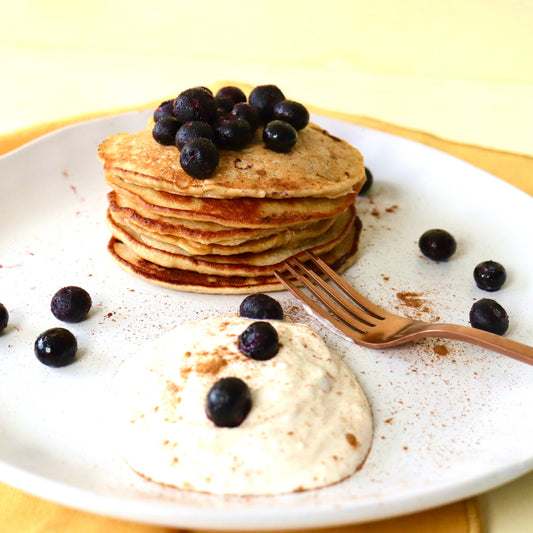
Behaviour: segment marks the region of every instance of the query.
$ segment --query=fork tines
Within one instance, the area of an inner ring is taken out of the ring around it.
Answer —
[[[353,330],[360,334],[364,334],[371,328],[384,319],[383,312],[356,291],[349,285],[332,269],[321,259],[317,257],[311,252],[307,252],[305,259],[312,264],[312,268],[298,258],[293,258],[283,264],[287,271],[274,273],[277,278],[293,295],[304,303],[313,311],[333,324],[342,331],[349,334],[353,334]],[[296,280],[311,292],[314,296],[328,311],[318,304],[297,286],[294,280]],[[324,278],[327,278],[341,289],[342,293],[326,282]],[[291,274],[294,279],[293,281],[287,273]]]

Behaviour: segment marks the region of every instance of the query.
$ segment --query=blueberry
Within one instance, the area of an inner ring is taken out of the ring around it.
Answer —
[[[0,333],[6,328],[9,320],[9,314],[5,306],[1,303],[0,304]]]
[[[175,144],[175,140],[176,134],[181,124],[175,117],[164,117],[154,124],[152,131],[153,138],[160,144],[167,146]]]
[[[186,143],[190,141],[202,137],[213,141],[214,135],[214,129],[209,123],[200,121],[189,121],[182,125],[177,132],[175,138],[175,144],[180,151]]]
[[[240,150],[246,146],[252,139],[252,131],[250,125],[246,120],[237,118],[231,116],[227,118],[222,118],[218,120],[214,128],[215,134],[215,142],[218,147],[222,149],[233,150]]]
[[[77,350],[77,341],[75,337],[69,330],[62,328],[52,328],[45,331],[39,335],[35,342],[34,348],[35,354],[41,363],[53,367],[60,367],[68,365],[74,361]]]
[[[270,84],[268,85],[261,85],[254,88],[250,94],[248,102],[257,108],[263,122],[266,123],[272,120],[275,106],[276,104],[285,99],[285,98],[281,90],[275,85]]]
[[[175,117],[182,123],[194,120],[211,123],[216,119],[217,113],[217,109],[214,96],[204,88],[198,87],[185,90],[177,96],[173,104],[173,109]]]
[[[509,325],[509,318],[506,311],[499,303],[492,299],[484,298],[474,303],[470,311],[470,315],[469,316],[472,327],[494,333],[502,336],[507,330]]]
[[[249,388],[245,382],[236,377],[226,377],[220,379],[212,386],[207,395],[206,406],[206,415],[216,426],[230,428],[239,426],[245,419],[250,411],[252,404],[251,393]]]
[[[456,251],[456,242],[453,236],[445,230],[439,229],[432,229],[425,232],[420,238],[418,244],[421,251],[425,256],[435,261],[444,261],[450,258]]]
[[[207,87],[203,86],[198,86],[194,88],[197,89],[202,90],[206,92],[210,95],[213,96],[213,94],[212,90]]]
[[[366,167],[364,168],[365,172],[366,180],[359,192],[358,194],[360,195],[364,195],[368,192],[371,187],[373,183],[373,176],[370,170]]]
[[[231,113],[234,117],[243,119],[247,121],[250,125],[252,132],[255,132],[261,123],[261,120],[258,109],[254,106],[246,102],[241,102],[234,105],[231,111]]]
[[[223,97],[217,97],[215,98],[217,109],[217,116],[219,117],[227,115],[230,113],[234,105],[233,100]]]
[[[228,111],[231,111],[234,105],[241,102],[246,102],[247,99],[245,94],[240,88],[233,86],[225,86],[218,90],[215,96],[217,107],[226,108],[224,107],[229,106]]]
[[[180,163],[184,171],[192,177],[200,179],[206,179],[214,173],[219,163],[219,156],[218,149],[212,141],[204,138],[199,138],[190,141],[183,146],[180,153]]]
[[[274,120],[267,124],[263,131],[263,140],[265,144],[265,147],[276,152],[280,152],[285,153],[289,152],[296,143],[297,139],[297,132],[295,128],[286,122],[278,120]]]
[[[264,361],[272,358],[278,353],[279,347],[279,338],[276,330],[269,322],[257,321],[249,325],[238,338],[238,348],[243,354],[252,359]]]
[[[491,292],[499,290],[506,280],[506,270],[500,263],[490,260],[479,263],[475,268],[473,274],[477,287],[483,290]]]
[[[281,306],[278,301],[268,295],[260,293],[247,296],[240,304],[239,311],[240,316],[255,319],[283,319],[283,311]]]
[[[292,125],[296,130],[300,130],[306,127],[309,122],[309,113],[305,106],[298,102],[290,100],[283,100],[274,105],[273,118],[278,120],[282,120]]]
[[[153,117],[154,122],[157,122],[163,118],[169,117],[173,117],[173,100],[167,100],[169,101],[162,102],[154,112]]]
[[[85,319],[92,305],[92,301],[88,292],[82,288],[75,286],[68,286],[62,288],[55,293],[51,301],[51,313],[58,319],[65,322],[74,323],[79,322]]]
[[[230,113],[231,109],[229,110],[221,108],[217,108],[217,118],[214,123],[215,126],[218,121],[225,119],[231,118],[232,116]]]

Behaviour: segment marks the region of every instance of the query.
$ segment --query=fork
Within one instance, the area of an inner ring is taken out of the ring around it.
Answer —
[[[321,259],[310,252],[306,252],[306,259],[311,261],[317,271],[308,267],[303,261],[297,258],[292,258],[284,263],[285,270],[274,272],[277,278],[287,290],[314,312],[331,324],[357,344],[371,348],[386,348],[396,346],[422,338],[435,337],[463,341],[489,349],[526,363],[533,365],[533,347],[512,340],[486,331],[467,326],[442,323],[429,323],[396,315],[383,310],[361,295]],[[320,305],[297,286],[297,281],[307,288],[324,307]],[[327,277],[343,291],[334,288],[322,278]]]

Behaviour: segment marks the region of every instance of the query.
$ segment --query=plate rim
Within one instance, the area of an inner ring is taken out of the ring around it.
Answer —
[[[494,472],[481,474],[470,478],[463,490],[458,491],[456,485],[445,486],[420,496],[416,501],[411,500],[410,506],[400,498],[389,512],[372,512],[356,516],[358,511],[351,508],[335,507],[336,520],[331,521],[331,510],[320,508],[311,510],[304,520],[300,517],[296,519],[297,510],[283,508],[283,516],[277,516],[277,521],[272,519],[270,508],[264,507],[265,518],[270,516],[270,522],[265,522],[261,527],[271,530],[282,526],[286,529],[300,529],[308,527],[330,526],[389,518],[426,509],[434,505],[435,495],[445,499],[442,504],[471,496],[505,483],[533,469],[533,454],[520,464],[512,463],[513,469],[507,465],[506,473],[500,472],[495,480]],[[10,485],[24,491],[42,498],[89,512],[101,514],[131,521],[131,512],[126,514],[126,509],[134,500],[140,508],[133,521],[172,526],[176,526],[176,514],[169,513],[164,517],[172,522],[152,521],[156,517],[154,513],[150,520],[144,507],[155,507],[159,517],[162,510],[169,507],[169,502],[160,502],[115,498],[108,495],[95,494],[89,491],[68,485],[11,465],[0,459],[0,479]],[[0,166],[6,160],[24,153],[36,145],[90,124],[106,123],[110,120],[120,120],[144,115],[149,111],[145,109],[124,112],[89,119],[64,126],[40,136],[9,152],[0,156]],[[312,115],[312,119],[342,124],[365,131],[371,131],[378,135],[388,136],[398,140],[420,146],[455,160],[497,181],[499,186],[508,187],[515,194],[520,193],[528,201],[533,200],[529,194],[512,184],[455,156],[419,142],[390,133],[326,116]],[[227,511],[213,508],[210,512],[215,523],[208,526],[212,529],[226,529],[230,526],[242,530],[252,527],[251,517],[257,517],[258,511],[254,508],[248,512],[239,510],[243,517],[238,520],[228,518],[231,524],[224,520]],[[182,507],[172,502],[171,507],[179,510],[180,527],[206,527],[205,519],[197,520],[198,509]],[[97,503],[98,509],[89,504],[80,505],[80,495],[84,501]],[[39,488],[27,487],[30,481]],[[63,496],[59,498],[52,498],[59,492]],[[116,511],[117,506],[124,511]],[[188,515],[183,521],[183,514]]]

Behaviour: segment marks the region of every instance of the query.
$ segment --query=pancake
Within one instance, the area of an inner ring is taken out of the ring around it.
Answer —
[[[114,261],[124,269],[156,284],[186,291],[216,293],[241,293],[282,289],[273,273],[284,268],[284,261],[310,250],[325,257],[336,268],[342,269],[353,262],[361,227],[355,208],[356,197],[366,180],[363,158],[357,149],[312,123],[298,130],[296,142],[287,152],[263,139],[262,126],[258,129],[248,144],[240,150],[227,150],[217,137],[212,146],[220,160],[206,173],[192,177],[180,165],[180,151],[174,144],[173,131],[165,140],[158,135],[177,118],[169,118],[162,128],[155,127],[152,118],[143,130],[133,133],[118,133],[105,139],[98,148],[98,158],[102,162],[106,181],[110,188],[106,221],[112,236],[107,247]],[[200,159],[198,165],[209,165],[210,161]]]
[[[282,228],[245,228],[224,226],[216,223],[162,216],[155,212],[145,208],[145,205],[138,206],[128,197],[113,191],[108,194],[109,210],[115,218],[122,217],[127,217],[129,221],[141,226],[150,232],[167,234],[205,244],[217,244],[229,246],[236,245],[255,239],[274,236],[285,230],[297,231],[308,226],[309,222]]]
[[[274,271],[282,267],[283,261],[306,250],[311,249],[318,254],[327,252],[334,248],[347,235],[354,224],[355,218],[355,209],[351,208],[337,218],[331,228],[326,232],[318,237],[305,240],[293,247],[279,247],[259,253],[247,253],[224,256],[216,255],[190,255],[182,253],[172,253],[152,246],[144,241],[130,227],[126,230],[115,224],[111,218],[106,218],[112,235],[125,244],[140,257],[165,268],[175,268],[185,270],[191,270],[203,274],[227,276],[249,276],[272,275]]]
[[[227,199],[232,198],[303,198],[308,197],[335,198],[359,191],[365,181],[363,159],[359,151],[344,141],[333,136],[318,126],[311,123],[298,133],[298,141],[290,153],[280,154],[264,148],[259,130],[250,145],[239,151],[221,150],[219,166],[209,179],[195,179],[182,170],[175,146],[162,146],[154,141],[151,133],[152,125],[134,134],[121,133],[109,137],[99,146],[98,155],[104,166],[105,171],[138,185],[175,194],[195,197]]]
[[[177,269],[164,268],[143,259],[138,256],[126,245],[112,236],[108,243],[108,252],[114,262],[122,269],[150,283],[166,288],[187,292],[213,294],[245,294],[286,290],[273,275],[257,276],[225,276],[207,275],[192,271]],[[324,261],[340,274],[354,264],[361,227],[360,221],[357,217],[354,225],[343,240],[331,250],[320,256]],[[304,257],[306,252],[302,252],[298,257]]]
[[[256,253],[283,246],[294,247],[298,242],[319,236],[324,233],[334,224],[335,218],[313,222],[297,230],[291,229],[285,229],[261,238],[253,238],[238,244],[224,245],[210,243],[206,244],[192,240],[192,238],[185,238],[165,233],[161,233],[156,230],[157,222],[140,217],[132,210],[116,207],[108,209],[108,217],[111,217],[113,223],[117,225],[125,231],[133,230],[139,239],[152,246],[174,253],[187,253],[191,255],[206,255],[210,254],[223,255],[232,255],[244,253]]]
[[[335,198],[287,198],[282,200],[266,198],[261,199],[251,198],[221,199],[190,197],[142,186],[125,180],[108,171],[106,181],[120,196],[129,200],[130,205],[134,204],[160,216],[211,222],[233,227],[257,228],[280,227],[305,223],[311,220],[330,218],[343,212],[355,201],[356,193],[351,193]]]

